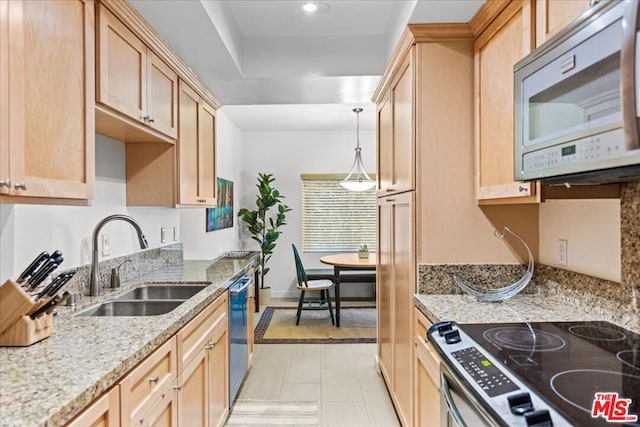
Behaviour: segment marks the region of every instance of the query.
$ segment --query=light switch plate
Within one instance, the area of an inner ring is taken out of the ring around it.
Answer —
[[[160,239],[161,243],[166,243],[166,227],[161,227],[161,234]]]
[[[559,265],[567,266],[568,264],[568,240],[564,239],[558,239],[557,242],[557,261]]]
[[[176,242],[179,240],[179,235],[178,228],[177,226],[173,226],[173,241]]]
[[[102,234],[101,249],[101,254],[103,257],[111,255],[110,254],[110,235],[105,233],[106,234]]]

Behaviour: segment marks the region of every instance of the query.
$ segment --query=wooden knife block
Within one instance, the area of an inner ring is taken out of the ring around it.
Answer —
[[[47,302],[48,298],[35,302],[18,284],[8,279],[0,288],[0,346],[28,346],[50,336],[53,331],[53,317],[49,314],[45,314],[36,319],[30,319],[32,318],[28,315]]]

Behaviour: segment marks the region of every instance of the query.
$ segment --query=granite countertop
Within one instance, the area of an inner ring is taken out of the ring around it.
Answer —
[[[471,295],[449,294],[417,294],[414,298],[415,305],[432,322],[451,320],[461,323],[494,323],[534,321],[538,322],[547,321],[569,321],[604,320],[614,323],[620,323],[611,318],[601,311],[585,305],[567,303],[567,298],[561,295],[520,294],[510,299],[500,303],[480,303]],[[618,325],[624,327],[629,325]]]
[[[102,297],[84,297],[79,300],[77,309],[60,308],[54,322],[54,331],[51,337],[28,347],[10,347],[0,348],[0,426],[55,426],[64,425],[84,407],[116,383],[125,374],[175,333],[199,312],[223,293],[231,283],[247,271],[255,262],[255,254],[244,258],[223,258],[205,261],[188,261],[159,270],[126,283],[117,291],[106,292]],[[78,317],[72,315],[76,312],[130,289],[149,283],[205,284],[209,286],[166,315],[142,317]]]

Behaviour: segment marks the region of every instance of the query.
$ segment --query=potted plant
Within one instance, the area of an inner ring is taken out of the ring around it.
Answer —
[[[360,259],[361,258],[365,259],[369,257],[369,250],[367,245],[366,244],[362,244],[359,249],[358,251],[358,255]]]
[[[256,197],[256,211],[245,208],[240,209],[238,215],[246,225],[252,239],[260,244],[260,253],[258,261],[260,294],[260,303],[267,306],[270,302],[271,288],[265,286],[264,278],[269,271],[267,264],[271,257],[276,246],[276,242],[281,233],[278,229],[286,224],[285,219],[286,213],[293,210],[280,201],[285,197],[271,185],[275,180],[272,174],[258,173],[258,193]],[[270,211],[275,208],[274,214]]]

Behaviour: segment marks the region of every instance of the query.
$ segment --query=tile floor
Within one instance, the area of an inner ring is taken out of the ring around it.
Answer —
[[[314,400],[319,403],[320,427],[394,427],[399,425],[393,406],[382,377],[375,364],[376,344],[256,344],[256,351],[252,367],[239,394],[239,399],[282,400]]]

